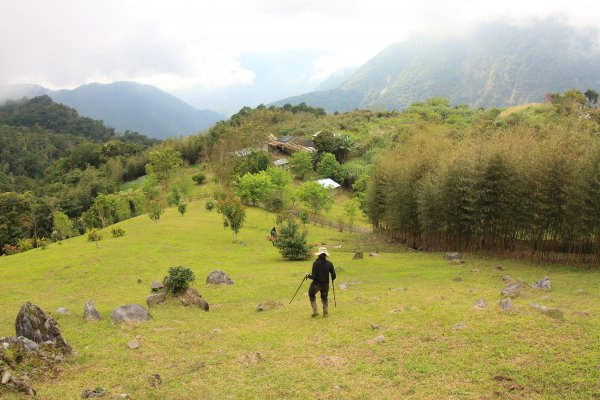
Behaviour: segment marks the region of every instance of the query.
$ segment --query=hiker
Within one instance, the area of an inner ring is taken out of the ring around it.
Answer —
[[[277,232],[276,227],[273,227],[270,233],[270,241],[271,241],[274,246],[277,239]]]
[[[323,304],[323,317],[328,318],[328,303],[329,281],[329,276],[331,273],[332,284],[336,277],[335,269],[331,261],[328,261],[326,257],[329,256],[326,247],[320,247],[315,255],[319,257],[313,263],[311,274],[306,273],[306,278],[310,279],[313,281],[310,286],[308,293],[313,312],[311,317],[316,317],[319,315],[317,310],[316,297],[317,292],[320,292],[320,296]]]

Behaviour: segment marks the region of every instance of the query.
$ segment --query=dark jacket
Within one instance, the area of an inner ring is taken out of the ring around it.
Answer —
[[[314,283],[320,286],[324,287],[329,285],[329,274],[331,274],[332,280],[336,280],[336,275],[334,267],[332,263],[325,258],[319,257],[313,264],[312,269],[312,273],[308,275],[308,278],[313,280]]]

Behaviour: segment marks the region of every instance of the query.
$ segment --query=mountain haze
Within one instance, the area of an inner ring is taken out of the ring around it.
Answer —
[[[275,105],[306,103],[313,106],[326,108],[327,112],[352,110],[358,108],[385,109],[402,109],[414,102],[437,96],[446,97],[454,104],[466,104],[472,107],[504,107],[518,104],[541,101],[546,93],[563,91],[573,87],[583,90],[600,87],[600,52],[596,49],[597,32],[580,33],[555,21],[544,21],[525,27],[521,27],[500,22],[484,26],[463,37],[436,39],[420,37],[403,42],[392,44],[362,66],[348,79],[335,89],[313,92],[280,100]]]

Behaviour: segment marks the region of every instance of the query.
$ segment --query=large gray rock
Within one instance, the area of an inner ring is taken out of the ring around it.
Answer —
[[[527,287],[527,286],[524,282],[520,281],[516,282],[508,285],[504,288],[501,291],[501,295],[511,297],[518,297],[521,293],[522,289]]]
[[[503,298],[500,302],[500,306],[502,311],[505,312],[515,311],[512,303],[512,299],[509,297],[506,298]]]
[[[154,292],[158,292],[163,291],[165,287],[163,283],[164,282],[157,281],[153,281],[151,285],[151,291]]]
[[[161,292],[159,293],[153,293],[147,296],[146,298],[146,302],[148,307],[152,307],[156,305],[160,304],[166,301],[166,292]]]
[[[70,354],[72,350],[71,346],[66,342],[61,333],[57,323],[51,316],[47,316],[39,307],[27,301],[21,308],[16,318],[15,325],[17,337],[22,336],[38,344],[47,341],[52,341],[60,351],[66,354]]]
[[[189,287],[184,291],[177,294],[177,296],[182,304],[186,306],[195,306],[201,308],[206,311],[209,311],[209,304],[202,297],[196,289],[190,288]]]
[[[87,321],[97,321],[102,319],[101,315],[100,314],[96,309],[94,305],[92,300],[89,300],[85,303],[84,308],[84,320]]]
[[[211,284],[230,285],[234,285],[234,283],[230,277],[223,271],[219,270],[216,270],[209,273],[206,279],[206,284]]]
[[[535,282],[532,286],[534,288],[543,290],[548,291],[552,289],[551,283],[548,277],[546,276],[541,279]]]
[[[483,310],[486,308],[487,304],[485,300],[483,299],[479,299],[472,308],[472,309],[479,310]]]
[[[19,336],[18,338],[17,336],[17,341],[19,344],[25,351],[30,352],[37,351],[39,348],[39,344],[25,337],[21,336]]]
[[[136,304],[126,304],[116,308],[111,314],[111,318],[117,322],[141,322],[149,320],[152,318],[148,312],[142,305]]]

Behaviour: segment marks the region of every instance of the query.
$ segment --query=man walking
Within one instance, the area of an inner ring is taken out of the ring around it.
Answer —
[[[314,261],[311,274],[306,273],[306,278],[313,280],[308,291],[310,301],[312,308],[312,317],[317,317],[318,315],[316,300],[316,295],[319,291],[323,306],[323,317],[328,318],[328,303],[329,281],[329,276],[331,273],[332,284],[336,278],[336,274],[332,262],[328,261],[326,257],[329,256],[326,247],[320,247],[315,255],[319,257]]]

